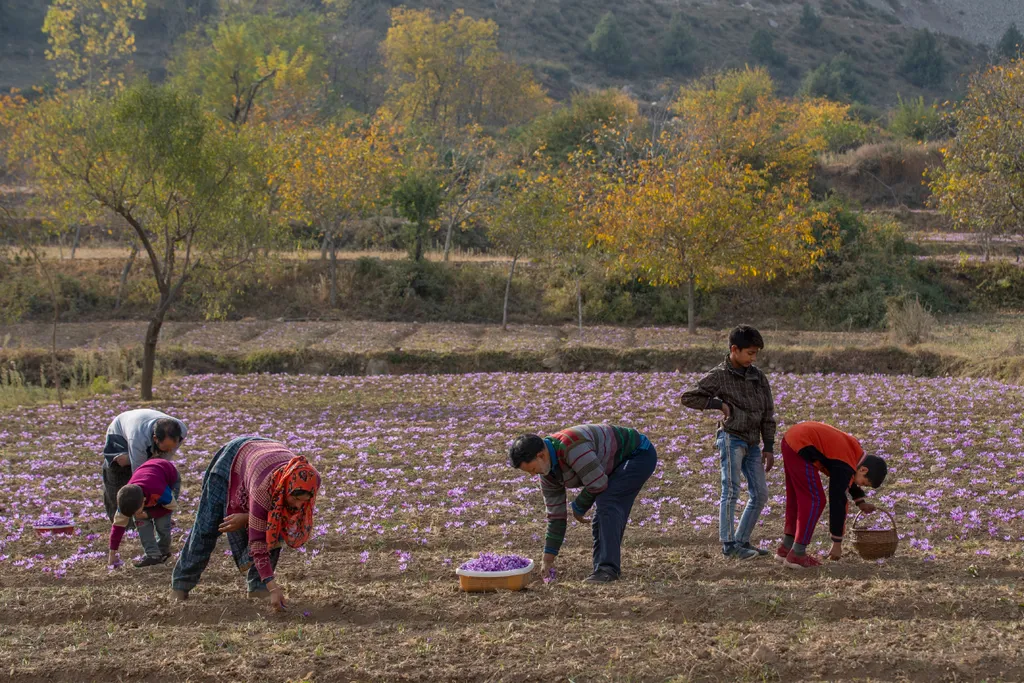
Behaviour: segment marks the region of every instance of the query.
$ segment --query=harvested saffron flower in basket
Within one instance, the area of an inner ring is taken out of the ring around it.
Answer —
[[[499,572],[516,570],[525,568],[530,565],[531,559],[515,555],[500,556],[494,553],[482,552],[479,557],[468,561],[460,566],[461,570],[491,572]]]

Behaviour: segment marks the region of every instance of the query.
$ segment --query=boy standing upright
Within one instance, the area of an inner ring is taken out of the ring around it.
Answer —
[[[753,364],[764,344],[761,334],[752,326],[742,325],[732,330],[729,337],[729,356],[698,381],[696,386],[683,394],[681,400],[684,406],[698,410],[720,410],[723,415],[716,438],[721,467],[720,534],[723,554],[727,557],[748,559],[769,554],[766,550],[755,548],[750,541],[752,531],[769,497],[765,475],[774,464],[774,443],[777,427],[771,390],[766,375]],[[746,479],[749,498],[737,527],[735,521],[735,511],[739,496],[741,476]]]

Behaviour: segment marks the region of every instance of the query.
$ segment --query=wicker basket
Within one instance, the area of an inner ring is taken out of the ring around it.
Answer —
[[[521,569],[498,572],[487,572],[457,569],[456,572],[459,577],[460,589],[466,592],[488,592],[500,590],[511,590],[516,591],[524,589],[530,580],[534,564],[532,559],[527,566]]]
[[[875,560],[894,556],[898,545],[898,534],[895,519],[888,511],[881,510],[889,519],[891,523],[891,528],[881,530],[858,527],[858,522],[864,512],[859,512],[852,525],[852,543],[854,548],[863,559],[870,560]]]

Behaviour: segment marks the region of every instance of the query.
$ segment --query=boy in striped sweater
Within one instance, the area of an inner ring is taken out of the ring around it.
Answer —
[[[856,505],[865,513],[874,512],[875,506],[865,500],[864,487],[879,488],[887,475],[887,464],[881,457],[865,454],[858,440],[852,436],[826,424],[808,421],[796,424],[787,431],[782,442],[782,450],[786,491],[784,539],[775,556],[788,567],[797,569],[819,567],[821,562],[805,553],[825,504],[825,496],[819,473],[829,476],[829,523],[833,544],[828,558],[840,560],[847,512],[847,493],[851,495]]]
[[[639,491],[655,470],[658,455],[647,437],[634,429],[606,424],[588,424],[568,428],[543,438],[535,434],[520,435],[511,445],[509,459],[511,466],[539,477],[547,514],[547,522],[542,569],[545,576],[549,576],[565,536],[569,506],[577,522],[584,523],[591,508],[596,507],[592,522],[593,546],[593,573],[585,580],[599,584],[620,579],[621,543],[632,506]],[[567,488],[583,488],[570,505],[567,499]]]

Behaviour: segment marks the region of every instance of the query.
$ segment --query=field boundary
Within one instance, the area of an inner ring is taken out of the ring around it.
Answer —
[[[583,345],[551,351],[435,351],[395,350],[358,353],[306,348],[222,353],[199,349],[172,346],[158,350],[158,361],[163,371],[184,374],[221,374],[272,373],[342,375],[460,374],[490,372],[693,372],[706,370],[721,361],[722,351],[705,347],[685,349],[613,349]],[[1013,358],[998,364],[977,363],[961,356],[890,346],[868,348],[774,349],[763,352],[759,363],[766,371],[805,374],[869,374],[910,375],[922,377],[959,376],[989,377],[1009,381],[1024,380],[1024,358]],[[67,379],[89,374],[88,368],[138,368],[142,352],[134,347],[109,350],[64,349],[57,353]],[[49,374],[50,353],[47,349],[0,349],[0,365],[21,373],[33,385],[43,373]]]

